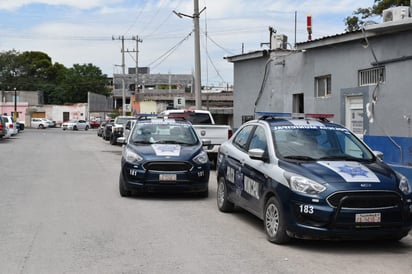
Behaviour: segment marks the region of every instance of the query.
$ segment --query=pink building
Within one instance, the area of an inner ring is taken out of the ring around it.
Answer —
[[[28,103],[26,102],[17,102],[16,106],[17,114],[17,118],[16,120],[22,123],[25,123],[26,111],[28,107]],[[14,116],[15,108],[15,104],[12,102],[0,102],[0,113],[4,115]]]

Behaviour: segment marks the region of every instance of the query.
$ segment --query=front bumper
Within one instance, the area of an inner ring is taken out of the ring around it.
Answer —
[[[292,199],[288,207],[289,211],[288,231],[288,235],[298,238],[325,239],[368,239],[391,238],[398,238],[406,236],[412,227],[412,201],[409,199],[404,200],[396,192],[389,192],[384,195],[380,192],[374,193],[363,193],[357,196],[352,193],[342,198],[334,205],[322,200],[304,198]],[[387,198],[387,204],[381,200]],[[377,200],[375,195],[382,195]]]
[[[206,165],[194,166],[191,170],[173,171],[159,171],[142,169],[141,165],[135,166],[125,162],[122,163],[121,174],[124,184],[125,189],[146,192],[175,192],[182,193],[203,192],[208,190],[208,186],[210,173],[210,166],[205,164]],[[176,176],[174,180],[161,180],[160,177],[165,174],[167,175]]]

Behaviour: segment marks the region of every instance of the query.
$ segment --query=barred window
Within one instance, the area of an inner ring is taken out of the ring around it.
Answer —
[[[318,97],[327,97],[331,95],[331,75],[327,75],[323,76],[317,77],[315,79],[315,96]]]
[[[375,85],[379,83],[384,83],[385,81],[385,67],[381,66],[382,67],[378,67],[362,70],[359,71],[358,76],[359,86],[362,86]]]

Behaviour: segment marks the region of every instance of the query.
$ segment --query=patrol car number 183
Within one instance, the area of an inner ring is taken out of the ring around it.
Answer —
[[[327,116],[319,117],[308,116],[297,119],[288,114],[266,114],[259,119],[247,122],[240,127],[230,140],[222,144],[217,163],[217,205],[220,211],[229,212],[236,206],[243,208],[263,220],[265,232],[269,241],[279,244],[287,243],[292,238],[329,239],[384,239],[399,240],[407,235],[412,225],[412,190],[407,178],[395,171],[385,163],[349,130],[340,125],[327,121]]]

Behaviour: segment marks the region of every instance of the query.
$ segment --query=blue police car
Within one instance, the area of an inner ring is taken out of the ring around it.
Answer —
[[[190,122],[171,119],[148,119],[146,120],[137,120],[128,137],[127,143],[123,147],[121,162],[121,169],[119,181],[119,190],[121,196],[130,196],[133,191],[137,193],[142,192],[188,192],[197,193],[201,196],[208,197],[208,187],[210,171],[210,163],[207,155],[202,148],[202,143],[198,137]]]
[[[382,239],[399,240],[407,235],[412,225],[412,190],[407,178],[392,169],[349,130],[342,126],[328,121],[328,115],[311,115],[295,118],[290,114],[281,114],[261,113],[262,118],[244,123],[231,138],[221,146],[217,164],[217,206],[221,212],[231,212],[235,206],[243,208],[263,220],[265,232],[269,241],[279,244],[285,244],[292,238],[329,239]]]

